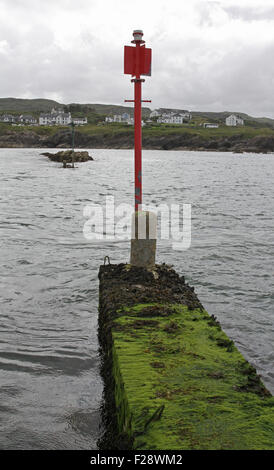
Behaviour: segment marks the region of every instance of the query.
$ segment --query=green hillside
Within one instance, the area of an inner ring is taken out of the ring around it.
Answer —
[[[99,115],[120,114],[126,112],[133,116],[133,106],[123,106],[108,104],[92,104],[88,103],[84,104],[75,103],[63,104],[53,100],[43,99],[30,99],[8,98],[0,98],[0,113],[7,112],[20,113],[33,112],[31,113],[47,112],[53,108],[64,108],[72,112],[89,114],[91,113]],[[143,107],[143,116],[148,117],[151,111],[149,108]]]
[[[64,106],[53,100],[43,99],[30,99],[8,98],[0,98],[0,112],[6,111],[15,112],[45,112],[49,111],[54,107],[62,107]]]
[[[231,114],[235,114],[241,117],[245,122],[245,126],[249,126],[261,128],[268,127],[274,128],[274,119],[263,117],[252,117],[245,113],[235,111],[213,112],[203,112],[193,111],[192,114],[193,118],[200,118],[201,120],[206,119],[211,122],[224,123],[226,118]]]
[[[133,104],[130,106],[115,105],[109,104],[85,104],[87,105],[82,105],[80,106],[92,107],[96,112],[97,113],[101,115],[107,115],[118,114],[127,113],[133,116],[134,112],[134,109]],[[151,110],[152,109],[145,107],[142,108],[142,113],[144,117],[149,117]]]

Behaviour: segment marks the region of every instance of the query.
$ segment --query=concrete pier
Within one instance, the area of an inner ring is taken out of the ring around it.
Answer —
[[[105,384],[104,416],[106,432],[100,443],[101,449],[123,449],[176,450],[199,449],[225,450],[252,449],[256,450],[274,449],[274,399],[264,385],[253,367],[246,361],[233,342],[222,330],[218,320],[207,313],[191,287],[171,268],[166,265],[157,265],[148,269],[124,264],[100,266],[99,335],[102,357],[102,373]]]

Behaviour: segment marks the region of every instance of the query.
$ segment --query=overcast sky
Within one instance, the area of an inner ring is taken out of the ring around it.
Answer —
[[[168,107],[196,110],[221,111],[225,110],[246,112],[256,116],[274,116],[274,0],[96,0],[0,0],[0,97],[51,98],[63,103],[75,102],[123,104],[123,100],[132,98],[133,88],[129,76],[123,76],[123,45],[130,44],[133,29],[143,29],[147,47],[151,47],[153,56],[152,76],[147,78],[143,88],[143,99],[152,99],[151,108]]]

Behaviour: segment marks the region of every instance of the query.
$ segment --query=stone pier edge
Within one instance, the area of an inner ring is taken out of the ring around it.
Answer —
[[[99,337],[101,357],[101,371],[105,386],[104,391],[103,419],[106,430],[99,441],[99,449],[118,450],[188,450],[193,449],[220,450],[274,450],[274,399],[262,382],[255,369],[246,361],[233,342],[222,330],[218,320],[207,313],[191,287],[168,265],[157,265],[154,269],[136,268],[125,264],[100,266],[99,277]]]

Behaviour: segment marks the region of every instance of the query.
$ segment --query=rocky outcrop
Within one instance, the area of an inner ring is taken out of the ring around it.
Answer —
[[[222,151],[228,151],[240,153],[245,152],[263,153],[274,152],[274,135],[259,135],[249,138],[242,133],[225,136],[205,136],[198,134],[187,132],[166,132],[161,134],[160,129],[155,134],[148,128],[143,131],[143,149],[178,150]],[[18,130],[8,129],[0,136],[0,147],[5,148],[17,147],[36,148],[67,148],[71,146],[71,131],[68,129],[51,130],[52,133],[43,133],[44,129],[39,129],[36,131],[23,129],[19,131]],[[118,132],[108,129],[95,133],[88,133],[77,130],[75,132],[75,146],[78,148],[102,148],[131,149],[134,145],[134,132],[132,128]]]
[[[41,137],[35,132],[28,130],[23,130],[19,132],[13,130],[7,129],[0,137],[0,148],[18,148],[22,147],[24,148],[39,147]]]
[[[50,160],[62,163],[65,162],[65,163],[80,162],[86,162],[92,160],[94,160],[89,154],[87,151],[80,151],[66,150],[64,151],[60,151],[54,154],[52,154],[48,152],[42,153],[42,155],[47,156]]]

